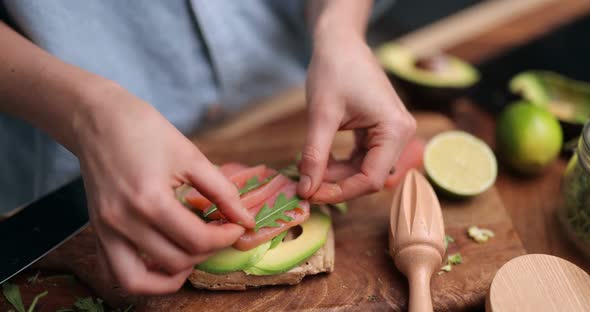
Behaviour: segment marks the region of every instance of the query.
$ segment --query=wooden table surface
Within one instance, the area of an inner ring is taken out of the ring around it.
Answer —
[[[496,185],[505,206],[508,211],[528,253],[544,253],[551,254],[567,259],[590,273],[590,260],[584,258],[568,240],[558,224],[555,214],[560,178],[566,163],[566,159],[558,159],[543,175],[532,178],[519,177],[507,171],[501,167]],[[528,13],[523,18],[518,18],[479,36],[451,48],[450,52],[473,62],[481,61],[499,52],[540,35],[578,16],[590,13],[590,0],[564,0],[557,3],[553,3]],[[42,299],[40,307],[43,311],[43,302],[51,301],[53,306],[70,307],[76,297],[86,296],[91,294],[88,288],[67,278],[56,276],[51,272],[42,272],[41,276],[49,276],[37,284],[29,284],[26,279],[35,274],[35,270],[27,270],[12,280],[21,286],[25,302],[29,303],[35,294],[48,288],[50,295]],[[493,146],[494,136],[494,117],[466,100],[456,102],[451,112],[451,116],[458,126],[482,138]],[[0,310],[6,310],[6,303],[0,299]]]

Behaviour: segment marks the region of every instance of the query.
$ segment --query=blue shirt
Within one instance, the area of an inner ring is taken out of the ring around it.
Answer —
[[[268,96],[281,90],[303,82],[309,49],[303,22],[304,0],[275,1],[267,0],[246,1],[176,0],[157,1],[125,0],[48,1],[28,0],[0,0],[6,13],[4,17],[16,29],[40,47],[62,60],[115,81],[132,93],[155,107],[183,133],[190,133],[196,129],[210,104],[222,104],[224,110],[234,111],[246,104]],[[41,195],[79,174],[78,160],[71,153],[40,131],[19,120],[0,114],[0,185],[0,213]]]

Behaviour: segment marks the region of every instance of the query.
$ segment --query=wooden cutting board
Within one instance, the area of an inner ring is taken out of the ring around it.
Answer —
[[[202,311],[206,310],[219,311],[302,310],[346,309],[362,311],[375,310],[405,310],[407,302],[407,281],[395,268],[387,252],[388,217],[392,191],[385,191],[349,202],[349,211],[346,215],[335,214],[334,219],[336,242],[336,267],[333,273],[305,278],[301,284],[294,286],[271,287],[238,292],[215,292],[194,290],[187,285],[177,293],[168,296],[145,298],[121,298],[116,290],[96,272],[93,233],[89,229],[48,256],[42,264],[46,268],[70,270],[98,291],[99,295],[111,302],[135,301],[139,311]],[[505,262],[525,252],[509,217],[498,196],[497,191],[493,188],[486,193],[467,201],[442,201],[446,232],[456,238],[456,243],[450,246],[449,253],[462,252],[464,263],[454,267],[451,272],[435,276],[432,281],[433,304],[436,310],[445,311],[450,310],[457,311],[483,307],[485,296],[495,273]],[[305,130],[304,117],[296,114],[265,126],[263,130],[253,130],[231,141],[204,140],[197,143],[214,162],[237,160],[251,164],[264,162],[276,166],[285,165],[302,146]],[[441,115],[430,113],[417,113],[418,135],[426,139],[439,132],[453,128],[452,122]],[[492,229],[497,235],[488,244],[478,245],[466,236],[466,228],[473,224]],[[344,133],[337,136],[333,149],[337,155],[345,155],[352,146],[351,134]]]

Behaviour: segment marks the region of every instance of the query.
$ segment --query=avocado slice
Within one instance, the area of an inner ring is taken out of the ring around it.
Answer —
[[[238,271],[250,267],[261,259],[270,248],[271,243],[270,241],[248,251],[242,251],[235,249],[232,247],[225,248],[203,262],[197,265],[196,268],[202,271],[215,274],[223,274]]]
[[[302,233],[293,240],[282,242],[273,249],[267,251],[263,258],[252,266],[244,270],[247,274],[256,275],[270,275],[282,273],[290,270],[309,258],[323,246],[326,242],[331,225],[331,220],[329,216],[319,211],[313,211],[307,221],[301,224],[302,229]]]
[[[389,43],[381,46],[376,50],[376,55],[398,93],[408,108],[429,109],[445,112],[450,111],[451,107],[450,103],[461,97],[466,96],[477,91],[476,87],[479,80],[479,72],[474,66],[455,57],[443,54],[439,54],[428,58],[421,58],[398,44]]]
[[[388,43],[381,46],[377,51],[377,56],[380,62],[386,70],[404,79],[420,85],[437,88],[464,88],[474,85],[479,79],[479,73],[472,65],[453,56],[440,54],[436,56],[426,59],[419,59],[410,51],[397,44]]]
[[[544,107],[556,117],[560,122],[566,140],[574,138],[580,135],[584,123],[590,119],[590,84],[585,82],[574,80],[551,71],[532,70],[519,73],[510,80],[509,87],[512,92],[520,95],[525,99],[537,105]]]

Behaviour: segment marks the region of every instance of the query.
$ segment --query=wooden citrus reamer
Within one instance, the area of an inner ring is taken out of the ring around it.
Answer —
[[[433,311],[430,289],[430,281],[433,274],[438,271],[442,263],[445,252],[444,243],[444,224],[440,204],[433,189],[423,175],[415,170],[411,170],[407,174],[400,188],[394,197],[391,208],[390,219],[390,237],[389,246],[390,252],[396,266],[408,279],[410,291],[409,312],[418,312]]]

